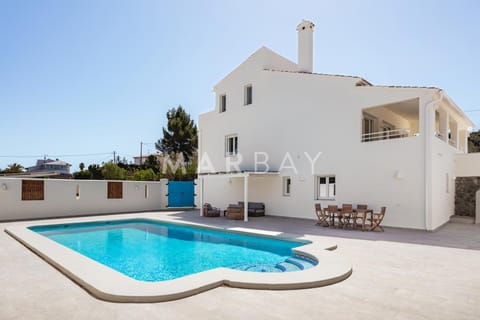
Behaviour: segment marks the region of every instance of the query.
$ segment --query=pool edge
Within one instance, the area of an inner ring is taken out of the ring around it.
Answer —
[[[313,243],[302,246],[294,249],[295,252],[311,257],[319,261],[318,266],[302,271],[283,273],[259,273],[247,272],[223,268],[218,268],[172,280],[157,282],[146,282],[135,280],[107,267],[38,234],[27,228],[36,224],[31,225],[6,227],[5,232],[94,296],[102,300],[113,302],[161,302],[175,300],[191,296],[223,285],[232,287],[252,289],[279,290],[304,289],[329,285],[345,280],[352,274],[352,265],[342,257],[326,248],[320,248]],[[233,231],[254,236],[266,236],[260,233],[241,231]],[[230,232],[228,229],[207,226],[207,228]],[[145,218],[138,218],[164,222],[172,222],[159,219]],[[198,226],[200,225],[182,222],[182,225]]]

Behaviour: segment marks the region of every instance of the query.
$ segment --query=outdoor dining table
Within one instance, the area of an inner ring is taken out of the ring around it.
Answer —
[[[355,218],[359,216],[359,214],[361,214],[362,222],[362,231],[365,231],[366,227],[366,221],[368,217],[368,214],[373,215],[373,210],[371,209],[354,209],[352,210],[355,215]],[[330,219],[331,221],[333,220],[336,213],[329,212],[327,209],[323,209],[330,215]],[[338,207],[338,213],[341,213],[342,211],[342,207]],[[354,223],[355,228],[356,227],[356,223]]]

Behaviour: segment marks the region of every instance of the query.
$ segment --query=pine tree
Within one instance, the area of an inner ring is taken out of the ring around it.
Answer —
[[[186,162],[189,162],[197,149],[198,143],[197,128],[194,122],[181,106],[174,108],[168,111],[166,115],[168,121],[167,128],[163,128],[163,138],[159,140],[155,145],[156,149],[166,154],[175,154],[182,153]]]

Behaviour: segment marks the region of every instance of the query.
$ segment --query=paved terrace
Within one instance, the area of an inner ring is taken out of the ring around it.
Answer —
[[[278,291],[251,290],[221,287],[184,299],[168,302],[149,304],[125,304],[105,302],[95,298],[4,232],[0,232],[0,319],[145,319],[149,318],[174,319],[386,319],[480,319],[480,226],[449,223],[436,232],[428,232],[386,228],[384,233],[332,229],[315,226],[313,220],[307,220],[272,217],[253,218],[247,223],[219,218],[200,218],[197,211],[182,212],[149,212],[141,215],[208,224],[228,228],[241,228],[267,230],[290,236],[305,236],[314,240],[338,243],[336,253],[348,257],[353,264],[353,274],[343,282],[325,287],[304,290]],[[12,224],[22,224],[26,222],[0,223],[1,230]],[[128,214],[123,217],[135,217],[139,214]],[[106,219],[106,215],[95,219]]]

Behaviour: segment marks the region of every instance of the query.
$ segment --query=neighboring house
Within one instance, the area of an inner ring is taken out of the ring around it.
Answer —
[[[58,159],[55,160],[51,159],[39,159],[41,160],[37,160],[36,165],[31,167],[28,167],[27,170],[30,173],[51,172],[55,172],[61,174],[69,175],[70,174],[70,170],[71,164],[68,163],[64,161],[62,161]]]
[[[134,159],[134,164],[137,165],[141,165],[145,163],[150,156],[154,156],[160,164],[163,160],[163,155],[161,152],[157,152],[157,153],[143,155],[141,156],[135,156]]]
[[[384,225],[432,230],[448,221],[454,210],[455,155],[466,153],[469,130],[474,124],[442,89],[431,87],[376,86],[361,77],[313,73],[313,23],[305,20],[298,25],[298,63],[293,62],[265,47],[261,48],[214,86],[215,110],[199,115],[199,163],[200,201],[224,208],[230,203],[247,200],[266,203],[266,214],[310,219],[314,217],[314,204],[367,204],[376,210],[383,206],[387,207]]]

